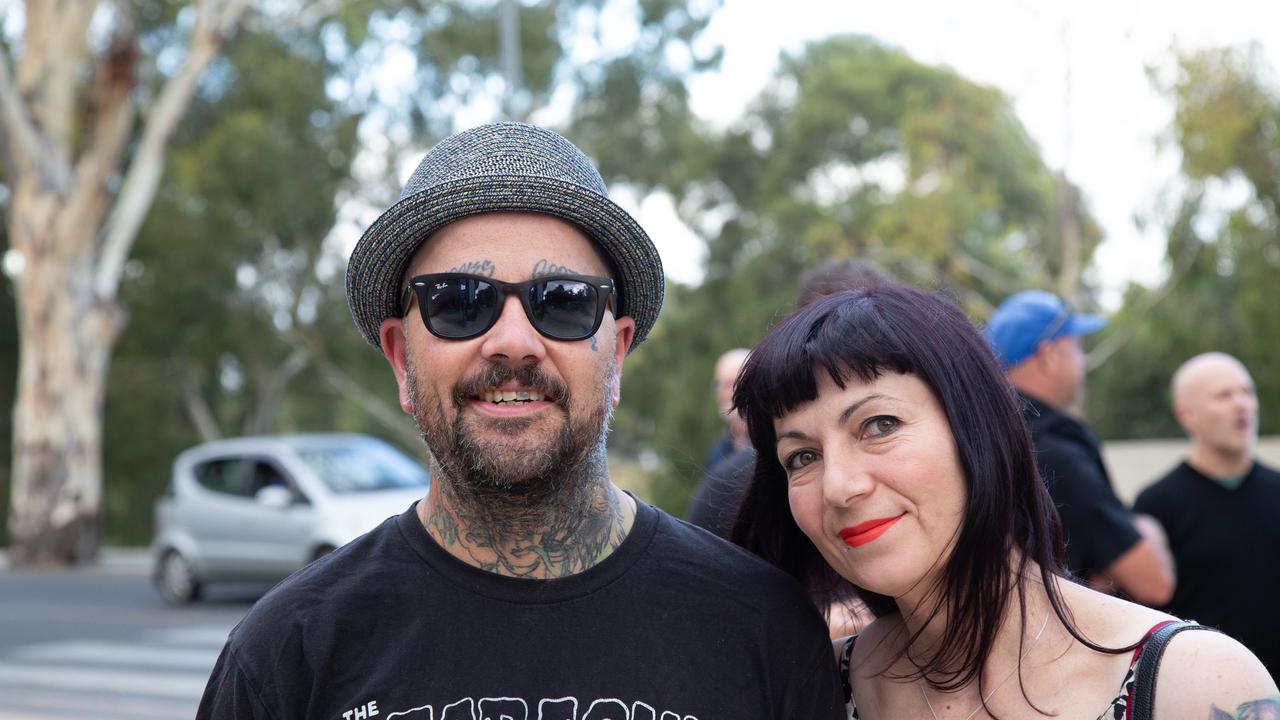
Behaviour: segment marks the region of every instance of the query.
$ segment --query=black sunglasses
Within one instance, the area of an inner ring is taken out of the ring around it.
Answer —
[[[507,283],[483,276],[461,273],[439,273],[414,276],[409,281],[402,303],[407,315],[411,292],[417,296],[421,315],[427,330],[439,338],[460,340],[480,336],[489,330],[498,320],[508,294],[516,293],[532,326],[541,334],[551,339],[572,341],[588,338],[598,330],[614,289],[613,280],[603,277],[572,275],[548,275],[517,283]]]

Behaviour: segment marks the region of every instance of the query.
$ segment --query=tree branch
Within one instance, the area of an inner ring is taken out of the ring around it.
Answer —
[[[99,227],[107,200],[109,181],[118,170],[123,153],[132,132],[135,116],[135,108],[129,97],[136,83],[135,71],[138,58],[136,39],[130,32],[115,37],[95,70],[94,82],[86,112],[86,141],[76,165],[65,217],[83,227]],[[85,252],[91,252],[94,235],[84,233]]]
[[[397,407],[392,406],[361,385],[331,362],[316,344],[303,339],[312,349],[313,359],[323,378],[330,387],[344,397],[356,403],[381,425],[390,431],[408,447],[419,447],[422,440],[411,423],[407,422],[405,414]]]
[[[186,410],[202,441],[206,442],[222,438],[222,434],[215,416],[201,392],[193,370],[188,365],[179,370],[179,385]]]
[[[245,8],[245,0],[198,0],[198,19],[192,32],[188,54],[178,72],[165,83],[156,102],[147,112],[141,138],[119,194],[99,237],[101,252],[94,282],[96,295],[105,299],[114,299],[125,260],[153,201],[164,166],[164,154],[170,138],[196,90],[199,80],[220,49],[227,34],[234,28]]]
[[[0,51],[0,131],[0,154],[3,158],[5,172],[11,183],[39,162],[41,155],[37,150],[43,143],[39,132],[28,116],[20,96],[14,84],[6,53]]]
[[[251,435],[268,432],[272,426],[277,407],[289,385],[310,362],[312,353],[304,346],[297,346],[282,364],[269,372],[262,389],[258,394],[253,413],[246,424],[246,433]]]
[[[1008,294],[1016,292],[1022,286],[1013,277],[982,261],[962,249],[958,248],[954,250],[953,258],[964,270],[974,277]]]
[[[68,158],[74,129],[77,75],[87,47],[87,29],[98,0],[64,0],[57,2],[42,0],[29,1],[26,5],[26,28],[24,32],[24,49],[17,71],[17,86],[21,95],[29,102],[32,119],[52,146]]]
[[[293,17],[272,18],[272,29],[278,29],[281,22],[285,23],[297,30],[306,31],[313,31],[325,22],[337,15],[345,4],[345,0],[316,0],[304,4]]]
[[[1126,314],[1129,320],[1118,327],[1094,348],[1087,356],[1087,367],[1091,371],[1101,366],[1130,340],[1139,322],[1158,304],[1164,300],[1190,270],[1196,259],[1201,248],[1201,243],[1197,240],[1191,240],[1184,245],[1169,276],[1161,286],[1143,293]]]

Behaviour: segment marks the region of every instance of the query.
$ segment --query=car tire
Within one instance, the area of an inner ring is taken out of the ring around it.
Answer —
[[[201,584],[187,559],[175,549],[169,549],[162,555],[157,565],[155,575],[155,583],[159,593],[165,601],[172,605],[184,605],[198,599],[202,589]]]
[[[337,549],[334,546],[325,544],[318,547],[313,553],[311,561],[313,562],[322,558]]]

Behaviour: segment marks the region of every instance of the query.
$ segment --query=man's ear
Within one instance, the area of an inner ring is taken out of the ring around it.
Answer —
[[[613,384],[611,401],[615,408],[620,401],[620,394],[622,371],[624,361],[634,339],[635,329],[635,322],[632,317],[626,316],[615,319],[615,343],[613,360],[617,381]]]
[[[379,335],[382,351],[391,366],[398,385],[400,405],[405,412],[412,414],[414,410],[412,398],[408,390],[407,379],[407,363],[406,359],[407,343],[403,318],[390,317],[383,320],[380,326]]]
[[[1189,438],[1192,434],[1192,424],[1194,413],[1190,408],[1183,404],[1179,403],[1175,403],[1173,407],[1173,414],[1177,422],[1184,430]]]

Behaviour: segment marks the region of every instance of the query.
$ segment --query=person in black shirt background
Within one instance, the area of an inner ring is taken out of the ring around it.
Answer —
[[[1177,567],[1178,580],[1168,611],[1223,630],[1253,650],[1274,677],[1280,673],[1280,614],[1275,610],[1280,588],[1280,473],[1254,459],[1258,428],[1258,401],[1249,371],[1233,356],[1214,352],[1192,357],[1175,373],[1172,384],[1174,415],[1192,440],[1188,458],[1139,494],[1134,510],[1152,515],[1164,526]]]
[[[1007,298],[990,318],[985,336],[1021,397],[1024,415],[1032,435],[1039,469],[1061,518],[1066,537],[1068,570],[1097,589],[1113,593],[1118,591],[1143,604],[1159,607],[1170,600],[1174,582],[1174,568],[1160,526],[1153,519],[1131,515],[1116,495],[1100,452],[1100,442],[1083,422],[1072,416],[1069,409],[1080,406],[1087,362],[1079,338],[1105,327],[1105,319],[1077,312],[1061,298],[1044,290],[1027,290]]]

